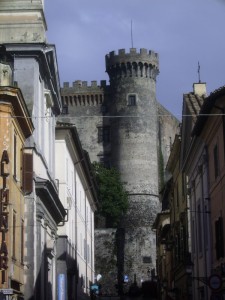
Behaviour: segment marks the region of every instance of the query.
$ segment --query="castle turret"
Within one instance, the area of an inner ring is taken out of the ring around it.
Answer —
[[[114,229],[98,227],[95,231],[96,239],[96,272],[103,275],[102,284],[104,286],[116,277],[116,266],[120,268],[119,273],[128,275],[129,284],[135,280],[140,286],[141,281],[149,279],[151,272],[155,267],[156,256],[155,251],[155,235],[151,228],[159,209],[158,184],[158,114],[159,104],[156,100],[156,78],[159,72],[158,54],[144,49],[137,50],[133,47],[128,53],[123,48],[116,53],[111,51],[106,57],[106,71],[109,75],[110,85],[105,83],[98,86],[93,81],[90,87],[83,81],[75,81],[71,88],[67,82],[61,90],[63,103],[68,108],[67,115],[63,115],[63,120],[75,123],[77,127],[83,147],[89,152],[92,161],[99,161],[117,168],[121,174],[122,181],[129,194],[130,207],[122,225],[121,236],[125,233],[124,270],[122,256],[120,251],[121,261],[117,261],[117,266],[112,264],[115,254],[112,246],[112,239],[118,240]]]
[[[111,52],[106,57],[106,70],[110,78],[110,113],[111,119],[110,123],[111,129],[111,154],[112,164],[119,170],[126,189],[129,193],[130,209],[126,217],[124,224],[126,230],[125,253],[125,267],[124,271],[131,279],[136,278],[137,281],[145,280],[148,274],[147,271],[155,267],[155,236],[152,231],[151,227],[159,208],[158,191],[158,180],[157,129],[156,77],[159,72],[158,65],[158,55],[155,53],[142,48],[138,54],[136,49],[132,48],[128,54],[123,49],[119,50],[118,54]]]

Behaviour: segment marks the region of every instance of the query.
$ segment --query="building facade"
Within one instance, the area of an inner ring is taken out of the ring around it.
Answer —
[[[57,252],[57,269],[58,291],[58,300],[63,295],[67,295],[65,299],[89,299],[90,293],[90,285],[95,282],[94,232],[94,212],[96,211],[98,203],[97,204],[96,184],[92,172],[90,161],[86,152],[82,149],[75,126],[63,123],[58,123],[56,129],[56,176],[58,181],[60,198],[67,211],[67,221],[59,227],[58,231]]]
[[[106,57],[106,68],[110,81],[109,86],[103,80],[98,87],[96,80],[92,82],[90,87],[85,81],[75,81],[71,87],[65,82],[61,91],[65,114],[61,120],[75,123],[83,146],[90,154],[91,160],[101,162],[108,166],[114,166],[119,170],[124,187],[128,191],[130,207],[128,212],[124,219],[123,226],[125,230],[124,267],[124,272],[130,283],[136,281],[139,285],[144,280],[148,279],[148,269],[155,269],[155,244],[155,234],[152,230],[152,225],[159,208],[159,181],[163,180],[164,174],[159,177],[159,147],[164,150],[160,152],[161,161],[164,165],[168,156],[171,142],[177,129],[178,121],[162,107],[156,100],[156,78],[159,72],[158,61],[158,55],[152,51],[141,49],[139,53],[134,47],[128,53],[122,48],[118,53],[110,52]],[[102,241],[102,231],[98,228],[97,233]],[[106,271],[114,278],[116,274]],[[102,265],[100,260],[98,265]],[[103,268],[99,272],[104,272]],[[108,256],[112,258],[113,254]]]
[[[224,109],[225,91],[223,87],[206,96],[206,85],[200,82],[193,85],[193,92],[183,95],[183,116],[181,125],[180,144],[177,148],[177,139],[175,139],[167,167],[172,176],[166,186],[173,180],[170,207],[170,227],[167,232],[168,241],[166,241],[172,254],[170,264],[171,268],[167,271],[166,288],[168,293],[174,299],[224,299],[224,223],[223,198],[224,182],[223,178],[224,154]],[[160,227],[163,232],[163,222],[159,223],[163,209],[157,218],[157,240],[161,239]],[[159,281],[163,283],[163,278],[159,273]],[[186,249],[186,255],[182,257],[183,249]],[[171,286],[171,271],[174,277]],[[160,256],[160,250],[158,246],[158,256]]]
[[[24,194],[25,188],[24,184],[25,174],[25,167],[23,163],[23,155],[25,140],[32,134],[33,126],[21,92],[18,88],[12,86],[10,75],[8,82],[4,81],[4,87],[2,81],[0,88],[0,149],[1,157],[0,190],[0,215],[1,221],[0,225],[1,237],[1,253],[0,262],[1,266],[0,281],[0,293],[7,290],[10,295],[23,299],[25,290],[24,273],[24,257],[25,235],[25,217]],[[3,64],[3,69],[7,65]]]
[[[195,299],[199,299],[199,286],[202,285],[202,299],[223,299],[225,294],[224,277],[224,255],[224,211],[223,207],[224,199],[224,153],[225,149],[224,138],[224,120],[225,98],[225,88],[223,87],[212,93],[204,100],[199,115],[192,133],[193,138],[197,143],[203,145],[199,149],[200,158],[198,162],[198,172],[196,176],[196,180],[191,188],[192,190],[200,185],[200,192],[195,199],[197,212],[201,211],[198,216],[198,222],[196,225],[198,232],[192,232],[193,247],[193,277],[201,276],[205,279],[202,284],[197,282],[193,287],[195,295]],[[201,230],[201,237],[197,235]],[[198,250],[199,256],[197,256],[196,250]],[[206,259],[201,263],[202,258]]]

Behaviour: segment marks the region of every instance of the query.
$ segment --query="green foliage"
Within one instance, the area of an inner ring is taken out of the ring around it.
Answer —
[[[118,171],[114,168],[109,168],[111,169],[105,168],[101,163],[93,162],[93,166],[95,174],[99,187],[100,212],[101,215],[107,218],[109,218],[112,223],[115,227],[119,222],[121,218],[128,209],[128,195],[124,188],[122,183],[120,179],[120,175]]]

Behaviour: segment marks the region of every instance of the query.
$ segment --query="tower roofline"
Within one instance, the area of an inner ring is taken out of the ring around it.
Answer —
[[[135,62],[138,63],[144,63],[151,64],[158,67],[159,59],[158,53],[157,53],[153,51],[142,48],[138,52],[136,48],[130,48],[129,53],[128,51],[127,53],[125,49],[120,49],[118,50],[118,54],[114,51],[112,51],[108,54],[105,56],[106,60],[106,68],[107,66],[109,67],[116,64],[126,63],[130,62],[131,63]]]

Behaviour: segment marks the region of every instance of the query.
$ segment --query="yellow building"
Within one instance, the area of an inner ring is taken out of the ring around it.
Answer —
[[[17,299],[23,299],[24,270],[27,266],[24,265],[24,245],[25,241],[24,236],[24,194],[25,190],[29,184],[29,180],[24,180],[26,173],[24,169],[24,148],[25,140],[32,134],[33,126],[20,89],[13,87],[5,86],[7,83],[0,80],[0,158],[1,162],[0,175],[0,244],[0,292],[13,296],[17,295]]]

